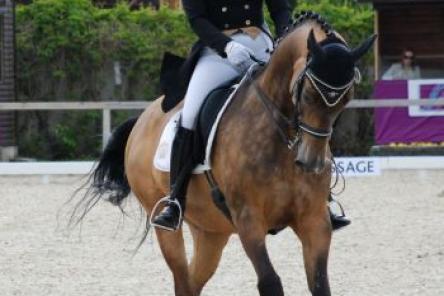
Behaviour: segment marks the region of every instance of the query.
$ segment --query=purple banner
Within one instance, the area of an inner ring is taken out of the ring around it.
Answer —
[[[405,143],[420,142],[444,142],[444,116],[420,116],[410,117],[408,107],[398,107],[396,108],[375,108],[375,140],[377,145],[383,145],[395,142]],[[408,99],[408,81],[404,80],[381,81],[376,81],[373,97],[377,99]],[[431,91],[430,86],[425,86],[421,88],[421,95],[425,95]]]

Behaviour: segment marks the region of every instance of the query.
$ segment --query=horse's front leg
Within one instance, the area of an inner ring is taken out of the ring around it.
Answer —
[[[303,248],[304,263],[305,267],[308,285],[313,296],[329,296],[331,295],[328,277],[327,268],[328,258],[331,239],[332,230],[327,208],[321,207],[320,210],[315,213],[311,213],[299,218],[296,224],[292,227],[301,240]]]
[[[244,209],[236,219],[235,223],[237,227],[240,238],[244,248],[255,269],[258,279],[258,289],[261,296],[283,296],[284,294],[280,278],[275,271],[270,261],[266,247],[265,239],[267,232],[264,227],[263,218],[260,212],[256,213],[248,209]]]

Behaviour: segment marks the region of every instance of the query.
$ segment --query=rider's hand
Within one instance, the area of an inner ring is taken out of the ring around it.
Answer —
[[[237,68],[239,72],[243,73],[244,72],[253,64],[253,61],[250,56],[254,54],[252,52],[250,49],[239,43],[234,41],[231,41],[226,45],[225,50],[226,55],[227,53],[227,58],[231,64]]]

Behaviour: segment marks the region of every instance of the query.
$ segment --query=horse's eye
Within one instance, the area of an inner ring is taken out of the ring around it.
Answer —
[[[313,103],[316,96],[316,94],[313,89],[309,88],[308,89],[304,89],[304,91],[302,93],[303,100],[307,103]]]

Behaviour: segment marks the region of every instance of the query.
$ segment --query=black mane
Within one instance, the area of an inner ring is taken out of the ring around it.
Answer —
[[[297,28],[301,25],[308,21],[315,21],[322,29],[326,34],[328,36],[335,36],[332,29],[331,25],[319,14],[312,11],[302,11],[298,13],[296,13],[293,17],[294,21],[286,28],[285,29],[285,33],[277,40],[277,44],[278,43]]]

